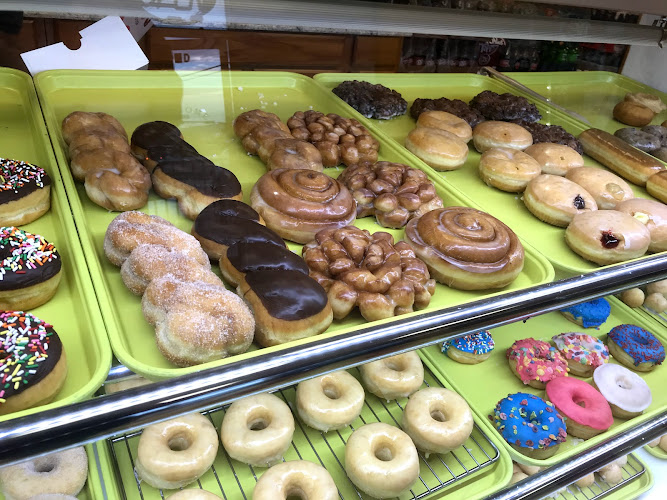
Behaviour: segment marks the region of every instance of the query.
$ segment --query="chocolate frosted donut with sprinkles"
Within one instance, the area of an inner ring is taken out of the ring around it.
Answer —
[[[64,348],[60,338],[51,325],[29,313],[21,311],[1,311],[0,319],[0,416],[50,402],[61,388],[67,373],[67,366]]]
[[[55,293],[61,277],[61,259],[55,247],[40,235],[33,234],[12,226],[0,227],[0,305],[0,310],[25,310],[34,308],[50,300]]]
[[[44,170],[34,165],[21,161],[0,158],[0,226],[26,224],[35,220],[48,211],[50,207],[50,193],[51,179]]]

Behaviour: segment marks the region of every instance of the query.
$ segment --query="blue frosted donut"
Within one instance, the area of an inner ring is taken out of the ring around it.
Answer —
[[[610,313],[611,307],[609,303],[603,298],[599,298],[591,301],[582,303],[560,310],[563,315],[570,320],[586,328],[598,327],[606,321]]]
[[[558,445],[566,440],[566,425],[563,418],[557,411],[553,404],[531,394],[521,392],[510,395],[498,402],[494,410],[493,422],[504,439],[510,444],[520,449],[537,450],[544,450]]]
[[[494,342],[489,330],[484,330],[475,333],[466,335],[445,341],[442,347],[442,352],[447,352],[452,347],[467,353],[482,355],[491,352],[494,348]]]
[[[659,365],[665,360],[665,349],[661,342],[651,333],[646,330],[635,325],[623,324],[615,327],[608,333],[608,339],[612,341],[633,360],[635,367],[643,363],[651,363]]]

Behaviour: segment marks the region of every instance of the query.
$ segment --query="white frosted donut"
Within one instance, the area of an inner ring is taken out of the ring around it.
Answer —
[[[88,460],[84,447],[78,447],[71,449],[47,455],[14,465],[0,468],[0,484],[2,492],[6,500],[26,500],[36,495],[43,494],[59,494],[76,496],[82,489],[86,481],[88,470]]]
[[[181,490],[167,497],[166,496],[166,500],[220,500],[221,497],[205,490],[192,488],[194,489],[187,489]]]
[[[424,379],[424,372],[421,360],[415,350],[362,365],[360,369],[363,383],[367,390],[378,397],[390,400],[408,396],[420,389]]]
[[[279,461],[290,446],[295,428],[294,419],[288,405],[272,394],[259,394],[236,401],[228,408],[223,419],[221,430],[221,438],[223,446],[231,458],[253,466],[267,467]]]
[[[467,403],[459,394],[445,388],[429,387],[418,391],[411,396],[405,407],[403,414],[402,426],[419,450],[425,453],[427,457],[431,453],[445,453],[453,450],[462,445],[471,434],[474,424],[472,413]]]
[[[365,395],[362,385],[351,375],[345,371],[337,371],[299,383],[296,390],[296,405],[299,416],[307,425],[315,429],[325,432],[342,428],[348,425],[359,416],[365,400]]]
[[[207,418],[198,412],[148,426],[143,431],[139,440],[135,469],[139,477],[157,489],[176,489],[191,483],[202,475],[213,465],[218,449],[218,440],[215,428]]]
[[[621,418],[631,418],[640,414],[651,405],[652,399],[651,390],[643,379],[635,373],[621,365],[607,363],[595,369],[593,376],[594,384],[611,406],[613,416]]]
[[[328,471],[321,466],[308,461],[299,460],[281,463],[270,468],[259,479],[253,491],[252,500],[285,500],[289,498],[298,498],[302,500],[334,500],[339,498],[337,487]]]

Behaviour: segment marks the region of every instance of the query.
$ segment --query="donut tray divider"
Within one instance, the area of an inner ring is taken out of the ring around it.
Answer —
[[[409,107],[416,98],[439,98],[460,99],[467,103],[476,95],[485,90],[522,96],[536,105],[543,117],[540,123],[560,125],[576,137],[589,126],[499,80],[476,74],[420,74],[418,79],[411,74],[380,74],[322,73],[314,76],[315,80],[329,91],[345,80],[361,80],[384,85],[401,93],[408,103],[408,111],[405,115],[388,120],[377,120],[360,117],[360,121],[383,143],[392,142],[402,148],[411,158],[408,164],[422,168],[427,165],[403,146],[405,139],[417,122],[409,116]],[[456,170],[436,173],[436,181],[458,191],[474,202],[478,208],[491,214],[504,222],[526,241],[548,258],[556,269],[557,279],[594,271],[602,267],[584,259],[570,249],[564,239],[565,228],[556,227],[541,221],[529,212],[521,199],[521,193],[508,193],[486,185],[479,177],[478,170],[480,155],[469,141],[470,152],[465,164]],[[644,188],[629,183],[636,197],[653,199]],[[590,157],[584,156],[586,166],[605,167]],[[341,101],[350,111],[354,108]]]
[[[463,446],[445,455],[432,454],[427,461],[420,452],[420,476],[409,493],[402,495],[400,499],[421,499],[437,492],[446,492],[448,487],[457,486],[457,493],[466,492],[466,498],[477,498],[490,493],[508,480],[510,471],[509,459],[479,427],[477,417],[474,431]],[[361,499],[366,500],[372,498],[357,490],[344,472],[344,444],[353,430],[363,424],[380,421],[399,427],[400,417],[407,398],[388,403],[367,392],[365,406],[360,417],[347,428],[326,433],[309,428],[296,416],[295,401],[296,385],[278,390],[274,393],[287,403],[295,416],[295,433],[292,444],[283,461],[302,459],[323,465],[331,474],[338,488],[340,499]],[[266,469],[251,466],[231,459],[221,445],[212,468],[197,481],[185,487],[206,489],[230,500],[251,498],[254,485]],[[106,439],[105,444],[109,454],[110,467],[116,479],[119,493],[127,499],[149,500],[166,498],[172,491],[166,492],[141,483],[133,470],[138,442],[141,431]],[[223,416],[229,404],[202,412],[213,423],[218,433]],[[496,463],[495,468],[507,467],[507,474],[489,481],[491,474],[477,475]],[[425,378],[423,387],[444,386],[425,365]],[[355,368],[348,371],[359,379],[359,370]],[[474,474],[475,482],[466,482]]]
[[[506,350],[516,340],[532,337],[544,341],[550,341],[552,336],[565,332],[584,332],[600,339],[606,344],[606,333],[619,324],[635,324],[650,331],[666,346],[667,336],[664,329],[656,328],[654,322],[647,322],[643,316],[614,297],[608,297],[611,307],[610,318],[598,329],[585,329],[571,322],[557,311],[531,318],[521,323],[514,323],[491,330],[496,346],[489,359],[477,365],[463,365],[455,362],[442,353],[439,346],[433,345],[422,349],[422,354],[448,383],[450,387],[466,399],[473,411],[477,413],[486,433],[501,437],[487,416],[492,415],[497,402],[511,393],[526,392],[546,399],[546,392],[523,384],[510,370],[505,354]],[[501,438],[503,446],[516,461],[541,467],[555,465],[611,437],[617,435],[658,414],[667,407],[667,392],[663,391],[666,365],[662,364],[650,372],[635,372],[645,380],[652,392],[652,403],[643,414],[628,420],[615,418],[610,429],[578,444],[568,435],[567,441],[561,444],[559,450],[550,458],[538,460],[526,456],[515,450]],[[479,390],[479,379],[485,379],[484,391]],[[574,377],[591,383],[592,378]],[[618,363],[611,357],[611,362]]]
[[[75,183],[70,171],[64,142],[60,129],[61,120],[70,112],[76,110],[108,112],[118,118],[130,134],[138,125],[151,120],[171,121],[182,129],[184,137],[203,155],[234,172],[242,184],[244,199],[248,203],[251,188],[266,170],[260,159],[246,155],[232,129],[233,118],[244,111],[260,107],[277,114],[285,121],[296,111],[309,108],[358,118],[362,117],[312,79],[297,74],[281,72],[76,71],[71,70],[54,70],[36,74],[35,81],[58,163],[63,179],[111,344],[117,358],[132,371],[152,380],[161,380],[240,360],[251,362],[258,353],[254,344],[246,353],[196,366],[180,368],[169,363],[159,352],[155,344],[154,330],[143,318],[140,298],[132,294],[123,284],[118,268],[109,263],[103,251],[103,239],[107,227],[117,214],[101,208],[90,201],[81,183]],[[525,256],[524,269],[514,282],[500,291],[460,291],[438,284],[431,303],[425,310],[431,311],[463,304],[477,299],[549,282],[555,277],[550,263],[524,240]],[[192,222],[180,213],[175,200],[164,200],[151,191],[148,203],[142,211],[165,218],[184,231],[190,232]],[[432,179],[438,174],[426,165],[417,165],[405,149],[381,139],[380,159],[409,164],[423,169]],[[346,334],[369,325],[357,311],[343,320],[334,322],[319,338]],[[472,201],[444,184],[435,184],[438,193],[448,206],[475,206]],[[404,231],[382,228],[372,216],[356,220],[355,225],[371,232],[388,231],[398,240],[402,239]],[[311,337],[282,345],[261,349],[261,353],[279,352],[283,347],[309,344]],[[326,168],[327,175],[337,177],[343,168]],[[301,246],[289,242],[289,248],[300,255]],[[378,325],[394,322],[395,317],[372,323]]]
[[[667,460],[667,452],[664,451],[660,448],[656,446],[657,447],[648,446],[650,445],[645,445],[644,448],[649,454],[659,459],[666,460]]]

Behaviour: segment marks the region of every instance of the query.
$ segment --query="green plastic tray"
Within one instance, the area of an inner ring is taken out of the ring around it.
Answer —
[[[119,119],[130,134],[139,124],[153,120],[167,120],[180,127],[185,138],[205,156],[234,172],[239,178],[247,202],[252,185],[266,170],[259,158],[248,156],[233,133],[231,125],[234,117],[244,111],[260,107],[278,114],[285,121],[296,111],[312,108],[327,112],[348,113],[344,104],[309,78],[290,73],[234,72],[179,73],[154,71],[142,72],[51,71],[38,74],[35,80],[60,168],[63,175],[78,229],[114,352],[120,361],[135,372],[152,379],[162,379],[200,370],[205,367],[225,364],[227,359],[187,368],[177,368],[164,359],[155,346],[154,331],[143,318],[140,298],[130,293],[122,283],[119,269],[109,263],[103,253],[103,239],[107,226],[116,215],[93,204],[86,195],[82,185],[74,183],[69,170],[60,129],[61,120],[73,110],[105,111]],[[504,292],[551,281],[555,273],[548,261],[527,245],[524,271]],[[179,213],[176,202],[164,200],[152,194],[144,211],[166,218],[188,232],[193,224]],[[428,311],[472,301],[490,293],[456,291],[439,284]],[[325,335],[334,335],[352,331],[367,324],[357,312],[341,322],[334,322]],[[414,164],[407,152],[388,141],[381,146],[381,159]],[[468,205],[467,199],[442,185],[437,188],[446,205]],[[357,220],[357,226],[373,231],[383,230],[371,217]],[[257,353],[249,352],[232,359],[251,359]],[[327,169],[328,175],[337,176],[343,169]],[[391,231],[398,241],[402,236],[403,230]],[[300,253],[300,246],[290,243],[290,248]],[[295,343],[309,343],[308,338]],[[282,349],[278,347],[267,348],[273,351]],[[425,171],[435,174],[426,166]]]
[[[667,94],[627,77],[616,73],[599,71],[581,72],[506,73],[507,75],[557,104],[582,115],[591,122],[591,126],[613,133],[620,128],[629,126],[615,120],[612,113],[615,105],[624,98],[625,94],[629,92],[643,92],[658,95],[667,103]],[[667,110],[654,117],[652,124],[658,125],[667,119]]]
[[[111,353],[102,318],[95,296],[60,175],[58,171],[33,85],[29,76],[21,71],[0,68],[0,157],[22,160],[36,164],[45,169],[52,178],[51,197],[51,210],[39,219],[21,227],[27,231],[40,234],[55,245],[62,258],[62,278],[55,296],[49,302],[30,311],[38,317],[52,324],[64,343],[68,364],[68,374],[63,388],[50,404],[2,416],[1,421],[73,403],[89,397],[100,387],[108,372],[111,362]]]
[[[521,194],[504,192],[486,185],[478,175],[479,154],[470,142],[470,154],[465,164],[456,171],[438,173],[441,181],[450,187],[457,189],[475,202],[477,206],[502,220],[529,243],[548,258],[556,268],[558,278],[597,270],[599,266],[580,257],[569,248],[564,239],[564,229],[542,222],[530,213],[521,200]],[[429,75],[397,74],[347,74],[323,73],[315,76],[316,81],[330,90],[342,81],[356,79],[382,84],[401,93],[410,106],[416,98],[432,98],[445,97],[469,102],[474,96],[487,89],[499,93],[509,92],[518,95],[524,95],[498,80],[475,74],[437,74]],[[402,146],[408,134],[415,126],[415,122],[408,114],[389,120],[374,120],[363,118],[363,123],[386,141],[390,139]],[[543,116],[542,122],[562,126],[576,137],[587,128],[583,123],[557,111],[540,102],[534,101]],[[636,196],[652,199],[643,188],[632,186]],[[585,165],[602,167],[594,159],[585,156]],[[411,157],[413,165],[426,165],[405,149]]]
[[[427,462],[421,460],[420,476],[426,485],[418,479],[412,490],[413,494],[404,494],[399,499],[426,498],[443,498],[454,491],[463,498],[483,498],[510,480],[512,469],[511,460],[496,436],[485,436],[480,431],[480,417],[474,417],[478,425],[463,446],[452,453],[441,455],[432,455]],[[285,456],[286,461],[304,459],[323,465],[333,477],[343,499],[370,499],[365,495],[358,496],[356,490],[345,474],[343,469],[345,443],[353,430],[349,427],[342,430],[323,433],[311,429],[296,418],[296,428],[292,444]],[[158,500],[161,492],[142,482],[140,491],[133,470],[139,438],[139,432],[97,443],[103,466],[102,470],[109,498],[124,498],[131,499]],[[256,481],[267,468],[251,467],[229,458],[221,446],[213,466],[198,482],[187,487],[194,488],[203,488],[230,500],[250,498]],[[400,424],[402,409],[407,401],[405,397],[395,402],[385,402],[367,393],[366,404],[360,417],[351,424],[353,428],[379,420],[395,426]],[[294,410],[295,387],[290,387],[276,392]],[[218,431],[225,410],[213,410],[209,415]],[[424,382],[430,386],[443,386],[427,368]],[[350,373],[359,378],[358,370],[352,369]],[[428,488],[437,490],[430,496]],[[172,491],[164,491],[165,498]]]
[[[663,460],[667,460],[667,452],[664,451],[658,447],[654,447],[647,445],[643,447],[648,453],[655,457]]]
[[[515,340],[532,337],[541,340],[550,341],[552,336],[563,332],[584,331],[605,341],[607,332],[619,324],[635,324],[647,328],[659,337],[663,343],[667,344],[667,338],[663,329],[655,329],[645,323],[642,317],[614,298],[608,298],[612,306],[610,318],[597,330],[583,328],[576,325],[557,312],[550,313],[532,318],[523,323],[516,323],[496,328],[492,332],[496,346],[489,359],[477,365],[466,365],[457,363],[441,352],[439,345],[429,346],[422,351],[432,362],[438,372],[444,376],[454,389],[466,399],[472,408],[484,421],[487,433],[496,432],[493,424],[487,417],[492,414],[497,402],[511,393],[526,392],[545,398],[545,391],[536,389],[524,384],[511,372],[505,355],[506,351]],[[514,459],[531,465],[546,466],[554,465],[611,437],[620,434],[653,417],[667,408],[667,393],[664,389],[664,382],[667,371],[667,365],[663,365],[648,373],[637,372],[647,383],[651,389],[653,401],[651,405],[642,415],[629,420],[615,419],[609,430],[579,444],[573,445],[573,438],[568,435],[567,441],[561,444],[557,453],[550,458],[542,460],[532,459],[516,451],[505,442],[504,445]],[[484,389],[480,391],[480,383]]]

